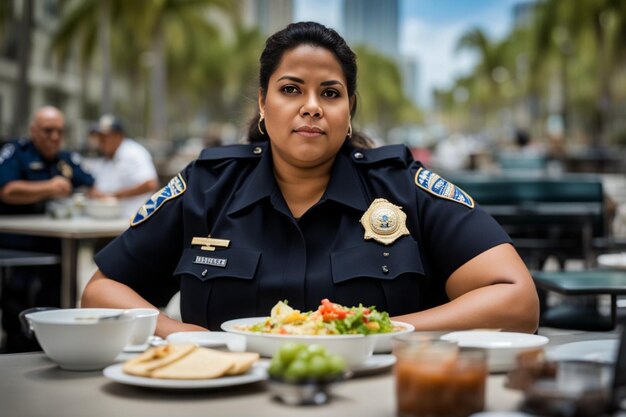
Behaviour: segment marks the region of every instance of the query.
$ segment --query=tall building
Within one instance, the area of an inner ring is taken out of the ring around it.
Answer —
[[[344,29],[345,37],[349,44],[353,46],[363,44],[373,48],[397,60],[399,53],[399,0],[344,0]]]
[[[293,0],[240,0],[240,12],[243,18],[244,22],[247,26],[258,26],[261,32],[267,36],[283,28],[288,24],[293,22],[294,12]]]

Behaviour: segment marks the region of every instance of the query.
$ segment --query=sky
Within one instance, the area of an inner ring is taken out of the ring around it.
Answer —
[[[419,64],[419,104],[428,107],[431,103],[430,91],[436,87],[450,87],[455,77],[469,72],[475,62],[475,57],[468,52],[455,52],[456,41],[469,29],[479,27],[494,39],[503,38],[509,31],[512,24],[512,8],[522,0],[400,0],[400,49],[403,54],[417,57]],[[295,21],[313,20],[335,28],[341,33],[343,17],[341,0],[294,0]]]

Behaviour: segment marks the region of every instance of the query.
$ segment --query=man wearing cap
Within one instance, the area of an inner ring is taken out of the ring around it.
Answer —
[[[80,166],[80,156],[76,153],[62,150],[65,128],[65,120],[60,110],[52,106],[45,106],[36,111],[30,125],[30,138],[23,138],[7,143],[0,151],[0,215],[19,214],[43,214],[46,210],[46,203],[51,200],[69,197],[74,190],[80,187],[91,187],[95,179]],[[35,306],[59,306],[60,269],[58,265],[15,268],[4,278],[1,303],[2,311],[2,326],[6,336],[3,346],[4,352],[19,352],[39,349],[37,342],[24,336],[21,330],[18,315],[20,311]],[[60,239],[7,234],[0,234],[0,248],[6,248],[60,254]]]
[[[92,171],[96,179],[95,184],[90,196],[97,198],[113,197],[119,199],[122,205],[124,216],[131,217],[156,189],[158,185],[157,173],[150,154],[144,147],[132,139],[124,137],[124,132],[121,122],[115,117],[111,115],[106,115],[101,117],[96,125],[92,126],[91,133],[97,136],[98,142],[98,148],[103,157],[93,164]]]

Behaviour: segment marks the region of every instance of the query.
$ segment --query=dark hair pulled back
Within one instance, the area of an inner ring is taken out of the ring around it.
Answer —
[[[260,58],[259,85],[264,97],[266,96],[270,77],[279,66],[284,53],[301,45],[310,45],[324,48],[333,53],[341,65],[347,84],[348,96],[353,99],[353,105],[350,112],[353,117],[357,107],[356,93],[357,67],[355,54],[346,43],[344,39],[334,30],[316,22],[300,22],[290,24],[284,29],[277,32],[268,38]],[[250,122],[248,129],[248,142],[268,141],[267,133],[262,134],[258,129],[259,115],[255,115]],[[358,132],[353,132],[351,140],[354,146],[365,148],[372,148],[372,142],[368,137]],[[260,122],[262,129],[266,132],[264,123]]]

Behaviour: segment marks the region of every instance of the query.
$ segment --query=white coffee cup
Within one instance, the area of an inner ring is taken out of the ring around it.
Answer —
[[[126,310],[126,314],[128,314],[135,318],[133,330],[129,343],[132,346],[138,346],[146,344],[149,338],[154,335],[156,327],[159,310],[151,308],[135,308],[133,309]]]

